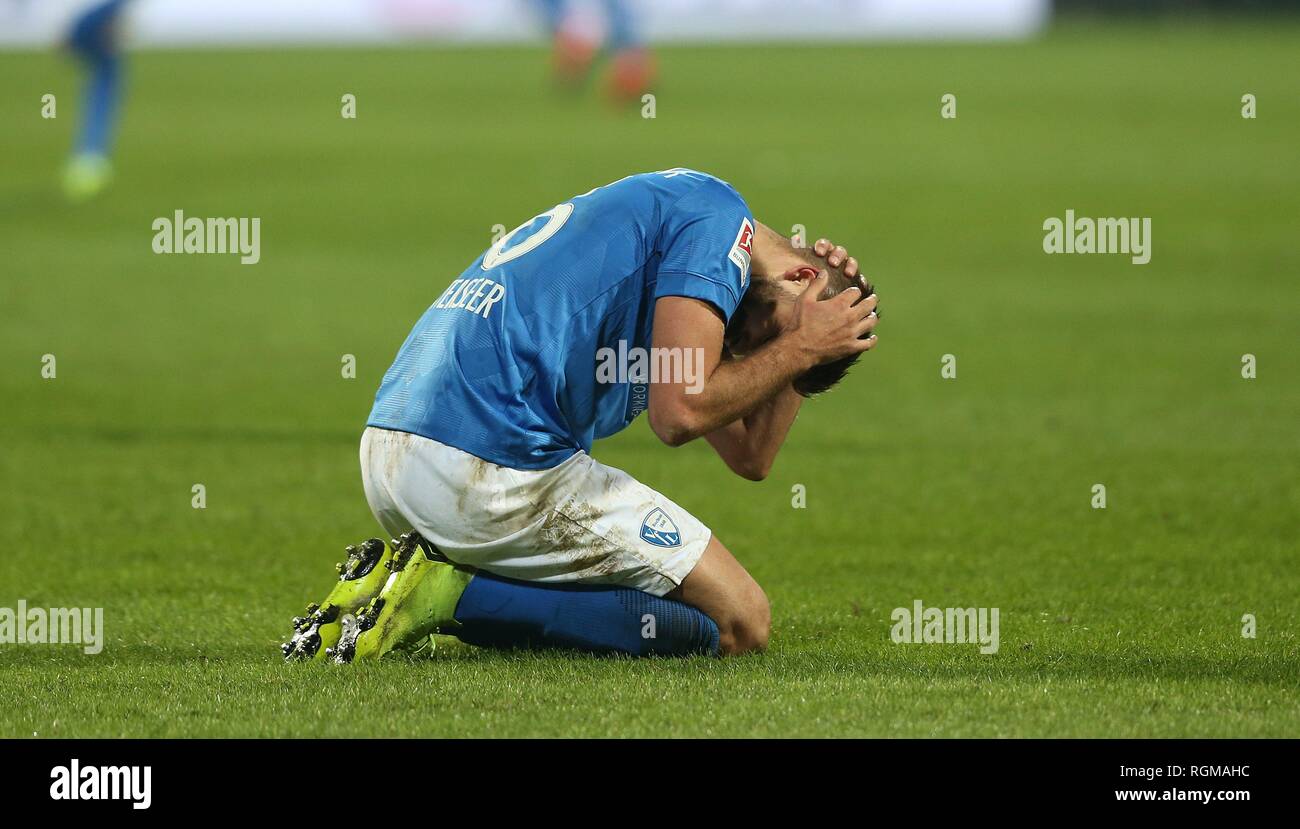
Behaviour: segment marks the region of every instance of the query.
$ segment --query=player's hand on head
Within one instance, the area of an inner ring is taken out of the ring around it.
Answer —
[[[854,257],[850,256],[844,247],[838,245],[823,237],[815,242],[812,250],[817,257],[825,259],[829,267],[839,267],[842,263],[844,275],[852,280],[861,273],[859,263]],[[874,288],[867,282],[869,292],[874,292]],[[876,317],[880,316],[878,307]]]
[[[814,242],[813,251],[817,257],[825,259],[830,267],[839,267],[842,263],[844,274],[851,279],[857,276],[860,271],[858,261],[853,257],[848,255],[847,251],[843,246],[837,245],[824,237]]]
[[[875,311],[877,299],[874,293],[864,299],[859,288],[851,287],[831,298],[823,301],[818,298],[826,289],[829,279],[828,271],[822,270],[807,286],[797,301],[787,332],[794,339],[797,346],[816,365],[868,350],[875,346],[877,338],[873,331],[877,321]]]

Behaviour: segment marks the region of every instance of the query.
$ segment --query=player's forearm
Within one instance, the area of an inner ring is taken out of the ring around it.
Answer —
[[[679,445],[708,434],[751,415],[756,408],[788,388],[795,378],[816,364],[815,357],[804,352],[796,339],[782,335],[752,354],[737,360],[724,360],[717,365],[698,394],[675,395],[676,404],[667,422],[661,417],[651,425],[663,440],[671,445]],[[652,419],[656,414],[656,407],[651,406]]]
[[[765,477],[785,441],[804,399],[791,386],[786,386],[773,398],[757,408],[744,419],[748,449],[751,461]]]
[[[789,386],[759,405],[748,415],[706,435],[707,440],[731,470],[742,477],[756,481],[765,479],[784,442],[801,406],[803,398]]]

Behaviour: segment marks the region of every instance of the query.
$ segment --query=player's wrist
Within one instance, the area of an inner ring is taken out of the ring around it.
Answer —
[[[790,375],[791,380],[818,365],[822,357],[814,344],[797,329],[782,334],[776,339],[774,344],[778,346],[786,357],[791,370]]]

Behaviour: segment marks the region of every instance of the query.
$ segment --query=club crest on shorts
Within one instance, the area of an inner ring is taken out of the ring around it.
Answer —
[[[644,518],[640,530],[641,539],[653,545],[667,548],[679,546],[681,542],[681,536],[679,530],[669,516],[660,508],[655,508]]]
[[[754,233],[754,227],[747,218],[742,220],[741,226],[729,254],[729,259],[740,268],[742,288],[746,285],[749,277],[752,253],[752,245]]]

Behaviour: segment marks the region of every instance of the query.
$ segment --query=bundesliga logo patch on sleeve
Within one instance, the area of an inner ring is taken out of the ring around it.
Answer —
[[[653,545],[667,548],[679,546],[681,542],[680,532],[674,523],[661,508],[655,508],[644,518],[640,531],[641,539]]]
[[[739,267],[741,275],[741,286],[744,287],[747,283],[750,271],[754,230],[752,223],[747,218],[742,220],[741,226],[729,254],[729,259]]]

